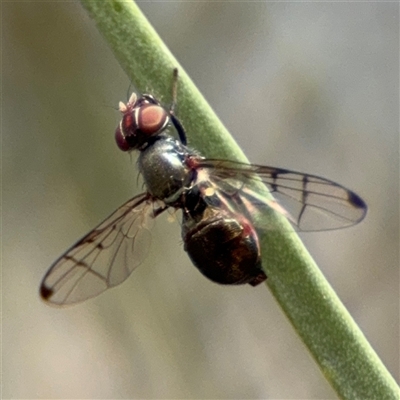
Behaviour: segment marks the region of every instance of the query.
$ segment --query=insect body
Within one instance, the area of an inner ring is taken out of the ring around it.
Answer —
[[[169,208],[182,210],[182,235],[184,247],[195,266],[209,279],[222,284],[250,284],[254,286],[265,280],[266,276],[262,268],[258,232],[272,229],[267,223],[258,217],[266,212],[275,212],[285,215],[300,230],[320,230],[341,228],[355,224],[362,220],[366,213],[366,204],[358,195],[331,181],[319,177],[276,168],[239,163],[227,160],[206,159],[186,146],[186,134],[180,122],[174,115],[174,102],[169,110],[164,109],[150,94],[137,97],[134,93],[127,104],[120,103],[122,119],[115,133],[116,143],[122,151],[139,150],[138,166],[147,191],[138,195],[123,205],[98,226],[75,244],[50,267],[43,279],[40,290],[41,297],[51,303],[61,305],[76,303],[95,296],[107,289],[123,282],[146,256],[150,241],[147,227],[149,222]],[[289,200],[288,208],[261,195],[252,188],[252,183],[265,183],[272,193]],[[176,128],[179,140],[167,134],[165,129],[171,124]],[[177,70],[174,70],[174,101],[176,93]]]

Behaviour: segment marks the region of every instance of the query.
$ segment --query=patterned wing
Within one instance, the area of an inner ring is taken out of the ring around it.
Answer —
[[[135,197],[123,205],[99,225],[75,244],[52,265],[43,278],[40,288],[40,295],[44,300],[56,305],[67,305],[83,301],[99,294],[107,289],[122,283],[141,262],[147,254],[151,241],[150,234],[147,224],[148,220],[154,218],[153,202],[146,192]]]
[[[357,194],[334,182],[317,176],[272,167],[246,164],[223,160],[203,159],[198,162],[198,167],[204,169],[209,180],[216,190],[220,190],[224,199],[231,198],[240,211],[245,210],[249,216],[267,211],[275,210],[287,217],[299,231],[314,231],[338,229],[347,227],[358,223],[365,217],[367,210],[367,205]],[[275,198],[270,199],[254,188],[254,182],[264,183]],[[261,226],[260,228],[270,228]]]

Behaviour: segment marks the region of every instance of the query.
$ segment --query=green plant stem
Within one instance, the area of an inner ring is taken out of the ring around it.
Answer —
[[[399,399],[400,395],[398,386],[336,295],[295,233],[277,233],[273,235],[262,235],[261,240],[263,261],[268,277],[267,284],[280,305],[339,397],[345,399]],[[80,0],[111,47],[116,57],[138,90],[142,92],[150,92],[167,104],[171,101],[172,68],[178,67],[180,72],[177,107],[176,112],[188,132],[190,144],[207,156],[247,161],[242,152],[210,107],[136,5],[126,1],[107,1]]]

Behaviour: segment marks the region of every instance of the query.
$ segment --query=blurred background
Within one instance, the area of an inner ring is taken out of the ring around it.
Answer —
[[[48,307],[38,297],[39,282],[47,269],[58,256],[126,200],[138,193],[136,160],[116,149],[113,132],[119,120],[118,101],[126,99],[129,81],[92,22],[78,3],[3,2],[2,113],[3,239],[3,335],[2,340],[3,398],[209,398],[334,399],[335,395],[266,287],[220,287],[208,281],[193,267],[182,248],[179,225],[160,219],[154,228],[151,254],[123,285],[75,307],[60,309]],[[302,234],[308,249],[390,372],[399,379],[399,40],[399,4],[392,3],[273,3],[143,2],[141,8],[246,153],[252,162],[317,174],[338,182],[358,192],[370,206],[366,221],[348,230]]]

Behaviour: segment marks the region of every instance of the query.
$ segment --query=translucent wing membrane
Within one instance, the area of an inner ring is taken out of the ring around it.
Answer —
[[[141,262],[147,254],[151,240],[150,233],[147,228],[147,220],[154,217],[153,203],[148,194],[143,193],[133,198],[122,206],[99,225],[74,245],[53,264],[46,274],[41,284],[40,293],[43,299],[51,303],[59,305],[66,305],[82,301],[95,296],[107,289],[122,283]]]
[[[367,213],[367,207],[364,201],[355,193],[332,181],[313,175],[299,173],[288,170],[264,166],[244,164],[226,160],[215,160],[205,159],[199,161],[198,166],[205,169],[216,190],[221,190],[226,198],[230,196],[240,211],[246,211],[254,221],[254,213],[275,210],[286,216],[295,226],[299,231],[314,231],[338,229],[354,225],[361,221]],[[249,185],[253,180],[266,184],[276,200],[270,200],[260,194]],[[258,229],[263,229],[263,226],[257,226]]]

